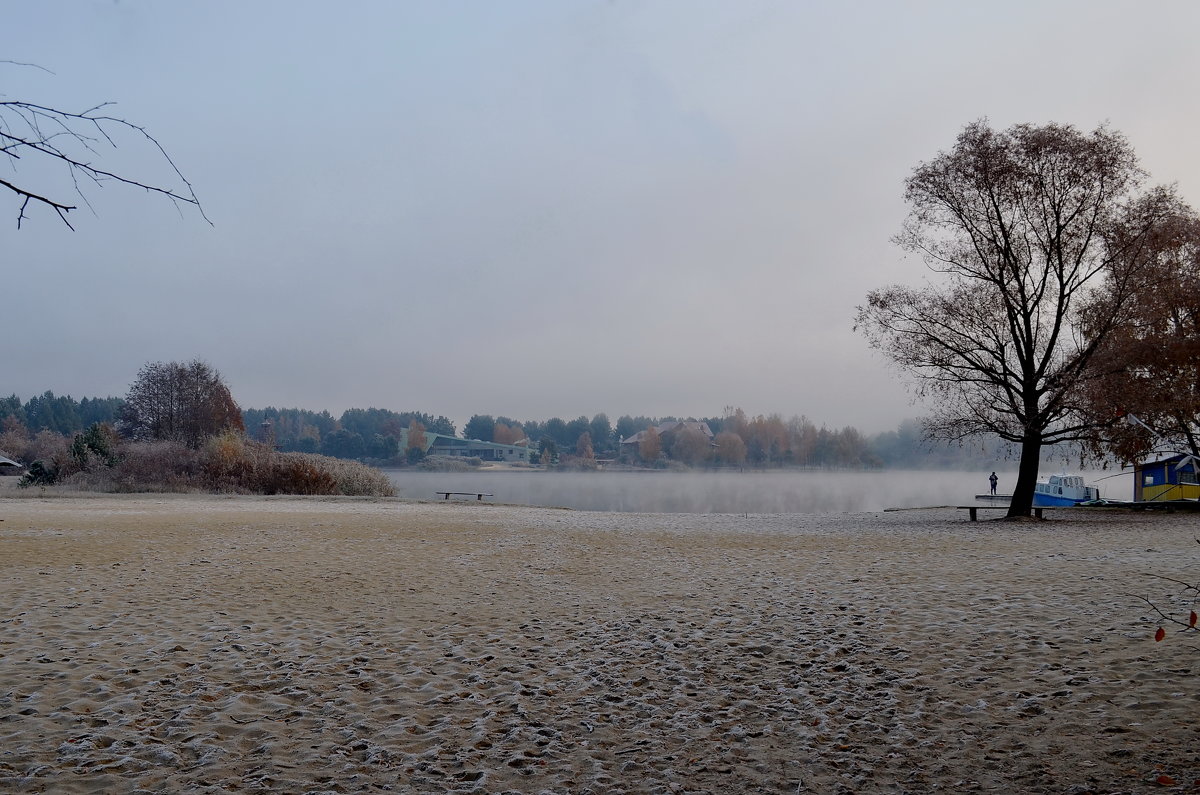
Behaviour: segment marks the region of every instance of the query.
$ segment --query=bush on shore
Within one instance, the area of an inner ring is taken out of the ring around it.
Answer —
[[[357,462],[304,453],[281,453],[264,444],[247,439],[237,432],[229,431],[209,439],[200,449],[192,449],[178,442],[164,441],[122,442],[108,460],[97,456],[80,458],[62,457],[43,468],[49,475],[26,485],[47,485],[54,482],[79,489],[112,492],[219,492],[225,493],[369,496],[394,496],[394,487],[382,472]]]

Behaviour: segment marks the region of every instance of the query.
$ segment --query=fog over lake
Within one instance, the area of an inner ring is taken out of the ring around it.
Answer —
[[[436,491],[486,492],[494,495],[489,502],[561,507],[601,511],[707,513],[831,513],[877,511],[886,509],[971,504],[975,495],[988,492],[988,472],[938,471],[883,471],[861,472],[833,471],[709,472],[604,472],[484,471],[460,473],[401,470],[386,470],[401,498],[438,499]],[[1131,475],[1108,472],[1084,473],[1089,484],[1096,483],[1105,498],[1132,499]],[[1016,476],[1014,471],[998,471],[1000,493],[1010,492]]]

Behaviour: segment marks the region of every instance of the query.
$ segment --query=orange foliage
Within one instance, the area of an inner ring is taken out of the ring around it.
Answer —
[[[639,454],[643,461],[648,462],[656,462],[662,451],[661,439],[655,428],[648,428],[645,432],[639,444]]]
[[[424,425],[416,420],[412,420],[408,428],[407,443],[407,449],[416,449],[424,452],[427,442]]]
[[[526,437],[525,431],[520,424],[509,425],[497,422],[494,426],[493,435],[493,441],[497,443],[506,444],[514,444]]]

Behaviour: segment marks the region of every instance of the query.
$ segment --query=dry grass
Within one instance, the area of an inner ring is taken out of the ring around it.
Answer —
[[[81,468],[76,466],[60,472],[60,483],[68,489],[108,492],[210,492],[250,494],[340,495],[355,496],[394,496],[394,489],[384,473],[360,463],[313,454],[278,452],[265,445],[231,432],[212,438],[198,451],[181,444],[163,441],[123,443],[119,449],[119,461],[112,467],[94,459]]]

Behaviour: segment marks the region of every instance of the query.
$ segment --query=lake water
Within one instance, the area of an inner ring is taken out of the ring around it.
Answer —
[[[988,472],[889,471],[869,472],[783,471],[753,472],[602,472],[588,473],[527,470],[454,473],[401,470],[384,470],[395,485],[398,496],[416,499],[437,499],[436,491],[486,492],[495,495],[488,502],[560,507],[598,511],[700,513],[841,513],[973,503],[975,495],[988,492]],[[1103,497],[1122,499],[1132,498],[1132,475],[1113,476],[1112,472],[1084,473],[1088,483],[1099,485]],[[1000,493],[1009,493],[1015,481],[1015,472],[998,472]]]

